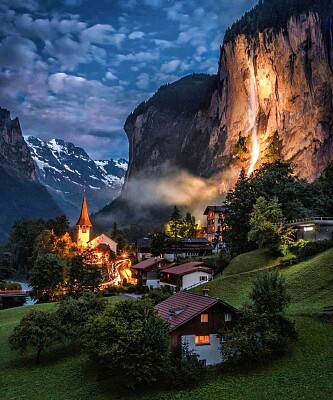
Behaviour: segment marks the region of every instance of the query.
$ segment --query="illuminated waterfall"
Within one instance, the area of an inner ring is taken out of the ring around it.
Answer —
[[[256,163],[259,157],[258,129],[258,112],[259,108],[258,103],[258,93],[254,68],[253,53],[249,64],[250,76],[249,92],[248,95],[249,106],[248,110],[249,126],[247,133],[252,131],[251,144],[251,163],[246,174],[249,175],[253,172]]]

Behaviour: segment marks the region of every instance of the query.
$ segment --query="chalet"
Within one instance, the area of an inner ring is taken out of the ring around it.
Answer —
[[[147,237],[143,238],[136,241],[137,255],[138,261],[142,261],[148,258],[152,257],[151,250],[151,238]]]
[[[186,291],[182,291],[177,293],[155,306],[159,316],[169,323],[169,335],[171,346],[175,347],[182,343],[187,343],[189,350],[196,352],[203,365],[213,365],[221,363],[223,359],[221,352],[221,347],[223,350],[223,334],[229,330],[232,326],[236,317],[237,309],[228,304],[210,296],[194,294]]]
[[[302,239],[308,241],[312,241],[333,240],[333,217],[307,217],[309,218],[298,219],[290,221],[284,223],[285,226],[294,228],[296,231],[296,240]]]
[[[170,261],[163,258],[157,257],[152,257],[147,259],[146,259],[137,264],[133,265],[132,267],[136,272],[136,277],[138,281],[150,288],[160,288],[160,275],[161,271],[173,265]]]
[[[160,275],[160,286],[169,286],[175,291],[183,290],[203,284],[213,279],[213,273],[212,269],[207,266],[204,262],[191,262],[179,265],[171,266],[168,268],[161,270]]]
[[[212,255],[213,247],[211,243],[205,238],[181,238],[176,241],[171,239],[167,241],[165,250],[164,257],[172,261],[177,260],[177,258],[186,259],[184,258],[190,257],[207,256]]]
[[[226,227],[224,222],[225,218],[226,207],[222,206],[207,206],[205,210],[203,215],[207,216],[207,222],[206,237],[210,242],[217,243],[221,243],[225,242],[225,231]]]

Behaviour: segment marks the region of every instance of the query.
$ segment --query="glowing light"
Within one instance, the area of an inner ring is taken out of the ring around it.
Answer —
[[[312,227],[304,227],[304,231],[306,232],[307,231],[313,231],[314,228]]]
[[[247,132],[252,131],[251,142],[251,163],[247,172],[247,175],[250,175],[253,171],[256,163],[259,157],[260,152],[258,140],[258,123],[257,119],[259,106],[258,105],[258,93],[256,79],[254,70],[253,55],[252,51],[252,59],[249,65],[250,74],[249,95],[249,105],[248,114],[250,125]]]

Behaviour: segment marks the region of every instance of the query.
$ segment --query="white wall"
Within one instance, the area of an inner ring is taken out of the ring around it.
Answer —
[[[195,351],[199,356],[199,360],[206,360],[206,365],[215,365],[221,363],[223,360],[220,350],[221,345],[220,342],[220,338],[215,334],[210,334],[210,345],[195,345],[195,335],[187,335],[180,337],[183,343],[187,342],[189,350]]]
[[[160,288],[160,281],[156,279],[147,279],[146,284],[146,285],[148,288],[152,288],[155,289]]]
[[[204,281],[200,282],[200,276],[206,276],[207,278],[207,282],[212,279],[212,275],[206,272],[201,271],[197,271],[190,274],[184,275],[182,278],[182,289],[185,289],[189,287],[200,283],[204,284],[206,282]]]

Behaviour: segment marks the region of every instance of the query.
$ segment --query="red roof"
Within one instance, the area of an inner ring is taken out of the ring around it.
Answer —
[[[168,273],[180,276],[186,275],[190,273],[200,271],[210,273],[212,273],[212,269],[207,267],[207,265],[203,262],[191,262],[183,264],[174,266],[175,267],[169,267],[163,272]]]
[[[86,198],[86,195],[84,194],[82,203],[80,216],[78,222],[77,220],[76,226],[87,226],[91,227],[92,225],[91,221],[90,220],[88,210]]]
[[[218,303],[222,304],[231,311],[235,312],[237,311],[234,307],[215,298],[208,296],[196,294],[185,291],[180,291],[155,306],[159,316],[168,321],[169,323],[169,330],[172,331],[179,327],[198,315],[202,313],[214,305]]]
[[[164,264],[171,264],[171,262],[163,258],[158,258],[153,257],[146,259],[139,263],[134,265],[132,268],[138,270],[144,270],[148,268],[152,267],[159,264],[160,263],[162,263],[161,267],[162,268],[160,269],[167,268],[167,265]]]

